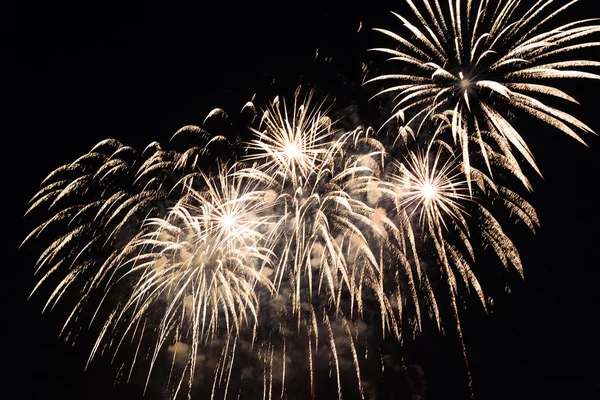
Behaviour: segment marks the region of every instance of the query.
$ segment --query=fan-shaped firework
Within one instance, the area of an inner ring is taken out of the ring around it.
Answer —
[[[394,39],[398,45],[396,49],[378,48],[372,49],[391,55],[390,60],[398,64],[404,73],[383,75],[369,81],[398,81],[378,93],[397,92],[393,117],[402,120],[407,130],[414,135],[425,126],[429,129],[428,121],[441,120],[451,126],[454,141],[461,149],[465,172],[469,186],[471,178],[470,167],[472,160],[471,149],[478,150],[477,156],[485,161],[490,175],[492,171],[487,143],[499,148],[511,171],[522,180],[527,188],[532,189],[512,152],[514,148],[539,173],[532,153],[503,110],[508,106],[540,120],[583,142],[573,127],[592,134],[593,130],[571,115],[547,104],[537,98],[541,95],[550,96],[577,103],[577,101],[553,85],[555,79],[600,79],[599,75],[586,72],[581,69],[600,66],[600,62],[568,57],[579,50],[598,46],[600,43],[583,41],[590,35],[600,30],[597,19],[587,19],[560,25],[552,23],[577,0],[557,7],[552,0],[540,0],[535,3],[510,0],[472,0],[441,3],[437,0],[423,0],[421,8],[411,0],[406,0],[414,15],[414,21],[394,13],[407,29],[408,36],[381,29],[376,30]]]
[[[114,140],[104,140],[85,155],[51,173],[32,200],[28,215],[47,205],[52,215],[29,235],[25,241],[59,231],[37,261],[37,271],[45,271],[34,291],[45,283],[56,282],[46,307],[53,307],[70,289],[78,298],[61,334],[75,337],[84,310],[89,310],[100,331],[89,359],[105,350],[120,351],[126,339],[136,343],[132,369],[144,343],[149,361],[148,381],[162,350],[173,352],[168,386],[174,399],[187,383],[189,398],[198,375],[210,374],[212,381],[207,391],[213,397],[241,396],[245,380],[255,381],[254,367],[262,376],[260,398],[292,398],[289,368],[293,356],[294,374],[306,373],[311,387],[300,393],[314,397],[323,367],[335,378],[338,398],[343,398],[343,380],[350,379],[362,398],[371,377],[363,368],[380,349],[369,347],[369,335],[380,335],[398,343],[423,328],[428,314],[440,331],[446,320],[452,321],[462,339],[459,311],[460,296],[472,289],[485,310],[488,303],[474,265],[481,247],[490,247],[507,269],[511,265],[523,276],[519,253],[492,212],[491,204],[500,204],[533,231],[540,224],[533,206],[491,174],[505,169],[532,188],[511,150],[516,149],[535,168],[531,153],[504,113],[505,104],[521,110],[579,138],[567,124],[592,132],[578,120],[525,94],[531,92],[574,100],[554,87],[533,83],[537,78],[598,78],[590,73],[564,70],[598,65],[591,61],[547,61],[595,44],[574,42],[598,30],[590,19],[539,32],[570,4],[544,15],[553,2],[541,0],[518,20],[519,0],[455,2],[423,1],[426,13],[408,1],[422,28],[399,16],[417,41],[382,30],[400,43],[398,50],[381,49],[414,73],[385,75],[374,80],[399,79],[400,83],[381,92],[399,91],[394,118],[411,114],[399,133],[406,145],[385,146],[372,128],[340,129],[325,102],[314,105],[312,92],[302,99],[298,90],[290,104],[276,97],[249,129],[253,137],[208,134],[203,128],[188,125],[174,134],[171,141],[190,139],[194,143],[177,152],[153,142],[141,153]],[[417,150],[408,139],[425,127],[433,129]],[[224,110],[216,109],[206,118],[228,118]],[[251,101],[241,109],[252,113],[252,125],[257,109]],[[252,365],[241,367],[240,358]]]

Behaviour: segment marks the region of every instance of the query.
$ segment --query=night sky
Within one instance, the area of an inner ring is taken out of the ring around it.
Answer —
[[[19,399],[143,399],[139,383],[112,385],[119,366],[109,364],[109,357],[100,357],[84,372],[91,339],[84,339],[74,347],[58,339],[62,310],[41,315],[44,297],[26,298],[34,286],[35,246],[18,251],[18,245],[38,221],[22,217],[28,201],[48,172],[88,151],[97,141],[110,137],[139,148],[155,140],[165,142],[178,128],[190,124],[200,125],[209,111],[217,106],[235,114],[255,93],[262,106],[276,94],[291,97],[296,86],[314,87],[334,98],[339,107],[364,123],[380,123],[373,119],[375,106],[367,101],[371,91],[360,84],[362,62],[373,69],[384,64],[382,57],[366,50],[391,44],[386,38],[371,31],[374,26],[398,31],[402,25],[388,11],[406,11],[405,2],[286,2],[271,6],[254,3],[202,2],[111,0],[100,2],[2,2],[3,58],[8,61],[1,90],[11,105],[2,111],[4,187],[6,224],[4,249],[10,254],[3,267],[3,393]],[[545,179],[529,175],[536,191],[526,198],[536,207],[542,226],[534,236],[522,225],[510,231],[523,259],[526,279],[522,282],[490,261],[487,279],[496,303],[490,315],[475,305],[461,312],[475,399],[599,399],[600,395],[598,331],[596,327],[600,302],[600,265],[598,254],[600,139],[585,134],[589,149],[548,126],[517,122],[536,158]],[[386,377],[381,389],[381,399],[403,399],[411,385],[424,381],[424,388],[413,390],[428,400],[466,399],[469,392],[458,340],[450,329],[445,337],[433,331],[425,333],[406,350],[407,369]],[[561,87],[580,101],[582,105],[566,109],[599,133],[598,98],[600,83],[587,81],[563,82]],[[582,2],[570,16],[585,18],[598,15],[591,0]],[[394,392],[397,377],[404,378],[402,391]],[[164,399],[160,392],[147,393],[145,399]],[[599,60],[597,49],[587,54]]]

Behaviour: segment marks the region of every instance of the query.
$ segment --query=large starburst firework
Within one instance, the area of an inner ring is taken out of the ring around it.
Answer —
[[[470,165],[474,158],[483,159],[490,175],[492,171],[489,146],[499,148],[511,171],[521,179],[527,188],[532,189],[512,151],[517,152],[540,174],[533,155],[522,137],[512,124],[505,110],[514,109],[556,128],[583,143],[575,128],[591,134],[593,130],[573,116],[552,106],[551,97],[576,103],[575,99],[554,85],[556,79],[600,79],[600,75],[587,72],[586,68],[600,66],[600,62],[577,58],[583,49],[595,47],[600,43],[584,41],[591,35],[600,31],[597,19],[590,18],[560,25],[555,23],[557,17],[578,1],[571,1],[558,6],[551,0],[528,1],[508,0],[491,1],[485,0],[451,1],[423,0],[420,7],[411,0],[406,0],[414,15],[408,17],[393,13],[402,22],[407,34],[399,34],[386,29],[375,29],[395,40],[397,48],[376,48],[372,50],[391,55],[390,61],[397,64],[403,73],[381,75],[368,82],[385,81],[391,83],[378,94],[396,93],[393,115],[390,119],[400,119],[407,130],[414,135],[422,131],[425,125],[427,130],[438,121],[451,127],[453,140],[461,151],[467,180],[470,186]]]

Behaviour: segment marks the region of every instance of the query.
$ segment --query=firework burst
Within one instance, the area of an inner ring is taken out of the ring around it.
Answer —
[[[464,192],[465,181],[461,181],[462,173],[455,162],[450,157],[445,161],[441,160],[443,146],[433,155],[428,152],[409,152],[407,162],[397,164],[397,168],[400,172],[392,181],[396,181],[396,189],[400,197],[398,208],[411,210],[408,216],[412,218],[416,212],[421,225],[432,231],[440,230],[440,224],[445,224],[443,217],[447,216],[456,220],[464,212],[461,205],[470,198]]]
[[[487,165],[488,174],[492,174],[488,143],[499,149],[512,172],[519,177],[527,188],[532,189],[512,151],[516,151],[540,174],[532,153],[503,110],[509,108],[525,113],[558,129],[584,144],[575,128],[593,134],[592,129],[571,115],[537,98],[541,95],[578,103],[575,99],[552,85],[556,79],[600,79],[599,75],[583,71],[587,68],[600,66],[600,62],[568,57],[580,50],[597,46],[598,42],[585,42],[586,38],[600,30],[597,19],[586,19],[550,27],[560,14],[578,1],[573,1],[557,7],[552,0],[541,0],[532,5],[527,2],[504,0],[493,2],[482,0],[459,1],[442,4],[437,1],[424,0],[419,8],[412,0],[406,0],[415,17],[413,22],[401,15],[394,13],[407,30],[408,35],[395,33],[385,29],[375,29],[397,41],[397,48],[378,48],[372,49],[392,56],[389,60],[402,66],[406,73],[382,75],[369,81],[397,82],[382,90],[379,95],[390,92],[396,93],[395,106],[391,119],[400,119],[411,134],[418,135],[427,121],[440,121],[450,126],[454,144],[460,147],[467,183],[471,185],[472,152]]]
[[[221,165],[216,176],[201,174],[203,182],[196,182],[204,190],[198,191],[190,189],[165,217],[148,219],[139,234],[97,274],[99,280],[105,279],[109,289],[115,276],[121,279],[130,275],[134,282],[131,294],[114,317],[106,322],[116,331],[126,326],[124,337],[130,330],[145,325],[144,321],[150,316],[157,317],[148,310],[165,309],[155,333],[157,338],[152,365],[166,340],[187,341],[191,343],[190,354],[197,354],[200,345],[222,334],[236,337],[244,327],[252,332],[256,329],[260,286],[272,293],[273,287],[268,277],[273,256],[270,250],[261,246],[263,232],[267,230],[268,221],[260,214],[268,204],[264,201],[265,193],[249,185]],[[189,357],[188,368],[190,379],[194,377],[196,357]],[[96,347],[105,339],[100,335]]]

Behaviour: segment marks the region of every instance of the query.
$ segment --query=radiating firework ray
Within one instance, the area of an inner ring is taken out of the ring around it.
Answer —
[[[454,143],[461,149],[467,183],[471,187],[471,146],[476,146],[484,156],[490,175],[492,171],[487,156],[486,141],[501,142],[501,154],[508,159],[511,170],[531,190],[512,151],[516,151],[539,173],[534,157],[522,137],[512,125],[504,109],[508,106],[547,123],[583,143],[575,128],[592,134],[593,130],[571,115],[538,99],[541,94],[577,103],[575,99],[553,86],[553,79],[600,79],[599,75],[581,69],[600,66],[600,62],[568,57],[578,50],[599,46],[599,42],[584,41],[591,35],[600,31],[597,19],[580,20],[549,28],[552,23],[577,0],[556,6],[552,0],[540,0],[534,3],[515,0],[475,0],[441,3],[437,1],[423,0],[420,7],[412,0],[406,0],[414,15],[413,22],[401,15],[394,13],[407,29],[408,35],[402,35],[383,29],[374,29],[392,38],[397,42],[397,48],[378,48],[372,49],[392,56],[389,60],[402,65],[404,73],[379,76],[368,81],[399,82],[382,90],[379,95],[390,92],[396,93],[394,113],[390,119],[400,118],[407,127],[418,124],[417,134],[426,123],[442,116],[451,124]]]

